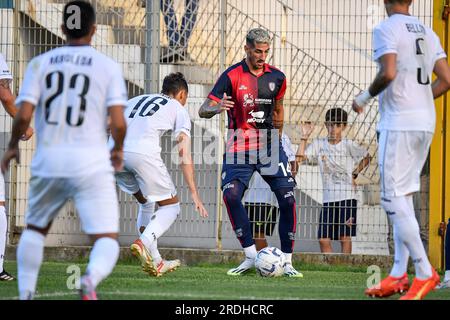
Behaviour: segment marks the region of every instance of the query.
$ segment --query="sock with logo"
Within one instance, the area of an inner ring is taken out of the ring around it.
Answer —
[[[279,224],[279,233],[282,253],[293,253],[294,240],[296,229],[296,203],[294,195],[293,188],[283,188],[273,191],[277,198],[279,206],[280,213]]]
[[[414,211],[412,195],[407,196],[393,197],[383,197],[381,203],[394,227],[394,237],[399,244],[398,246],[403,252],[395,258],[399,260],[399,270],[394,270],[396,275],[399,275],[401,271],[406,270],[405,265],[405,250],[402,244],[407,248],[415,266],[416,274],[416,278],[423,280],[432,276],[432,268],[425,251],[420,235],[420,230]]]
[[[247,248],[254,245],[254,240],[252,235],[250,223],[247,212],[244,207],[242,203],[242,199],[245,189],[245,185],[241,182],[237,180],[234,180],[227,184],[223,186],[223,198],[227,209],[228,215],[234,230],[237,238],[240,242],[243,248]]]
[[[177,217],[180,212],[180,203],[175,204],[160,206],[159,208],[152,217],[150,222],[143,233],[140,238],[143,243],[147,249],[150,249],[153,243],[161,236],[166,232],[175,221]]]
[[[136,224],[139,235],[141,235],[140,228],[142,227],[146,227],[149,223],[152,216],[154,214],[155,204],[154,202],[147,201],[146,203],[142,204],[139,203],[139,209]]]

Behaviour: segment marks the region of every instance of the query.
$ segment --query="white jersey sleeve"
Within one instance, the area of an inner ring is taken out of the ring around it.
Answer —
[[[107,108],[115,105],[119,105],[126,106],[128,98],[127,91],[124,78],[119,64],[114,64],[115,67],[112,73],[111,81],[107,89],[106,104]]]
[[[177,107],[176,113],[175,126],[173,132],[173,138],[176,139],[181,132],[185,133],[189,138],[191,135],[191,123],[188,111],[183,107],[181,105]]]
[[[395,34],[391,28],[386,24],[381,24],[374,28],[373,35],[373,60],[377,60],[384,55],[391,53],[398,54],[397,47],[397,43]]]
[[[433,67],[438,60],[447,58],[447,55],[443,48],[442,48],[439,37],[433,32],[432,34],[434,39],[434,50],[432,66],[433,64]]]
[[[23,82],[18,96],[15,103],[19,106],[23,102],[29,102],[35,106],[38,104],[41,94],[41,87],[40,82],[42,77],[41,74],[40,55],[31,60],[27,66]]]
[[[5,79],[12,80],[12,75],[4,58],[2,54],[0,54],[0,79]]]

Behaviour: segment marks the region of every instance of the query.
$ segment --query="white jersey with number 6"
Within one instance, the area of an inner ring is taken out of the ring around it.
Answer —
[[[35,126],[37,141],[36,151],[31,166],[32,176],[51,177],[70,177],[86,175],[100,171],[112,171],[107,143],[107,108],[116,105],[126,105],[127,99],[127,93],[124,80],[120,66],[110,58],[100,53],[90,46],[65,46],[50,51],[34,58],[28,65],[20,93],[16,101],[17,105],[25,101],[34,105],[36,109],[35,120]]]
[[[173,130],[173,137],[177,137],[182,131],[190,137],[191,125],[190,118],[186,109],[178,101],[163,94],[152,94],[150,95],[140,95],[128,101],[124,116],[127,122],[127,133],[124,144],[124,151],[149,155],[161,152],[160,141],[161,136],[168,130]]]
[[[380,113],[381,117],[377,130],[414,131],[423,131],[434,132],[435,124],[435,114],[431,84],[434,66],[436,61],[446,56],[437,36],[431,29],[423,25],[416,17],[400,14],[394,14],[374,28],[373,35],[374,60],[378,60],[382,55],[393,53],[397,55],[397,74],[394,80],[380,96]]]

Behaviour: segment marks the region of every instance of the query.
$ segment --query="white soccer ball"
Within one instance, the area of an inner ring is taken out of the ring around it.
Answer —
[[[264,277],[275,277],[280,276],[285,272],[283,267],[285,262],[285,257],[283,252],[279,249],[275,247],[267,247],[260,250],[257,255],[255,261],[255,267],[258,274]]]

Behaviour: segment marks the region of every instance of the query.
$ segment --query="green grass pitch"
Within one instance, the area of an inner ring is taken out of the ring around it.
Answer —
[[[357,300],[366,299],[363,293],[367,280],[370,275],[366,273],[366,267],[355,267],[295,264],[295,267],[304,274],[304,278],[263,278],[252,272],[240,277],[231,277],[226,275],[226,271],[234,265],[211,265],[201,264],[194,266],[182,266],[177,270],[162,277],[158,278],[151,277],[141,271],[140,266],[134,262],[127,261],[118,263],[111,275],[99,286],[97,291],[99,299],[130,300],[146,299],[155,300],[163,299],[174,300],[225,300],[254,299],[258,300],[295,299],[334,299]],[[86,266],[86,261],[78,263],[70,262],[46,262],[42,265],[38,282],[36,299],[49,299],[66,300],[79,299],[76,291],[68,289],[67,284],[69,278],[72,274],[66,272],[71,265],[79,266],[82,273]],[[0,299],[18,299],[17,281],[11,282],[0,282]],[[425,299],[450,299],[450,289],[432,291]],[[5,263],[5,269],[16,275],[17,267],[15,262],[9,261]],[[390,299],[399,299],[398,294]]]

